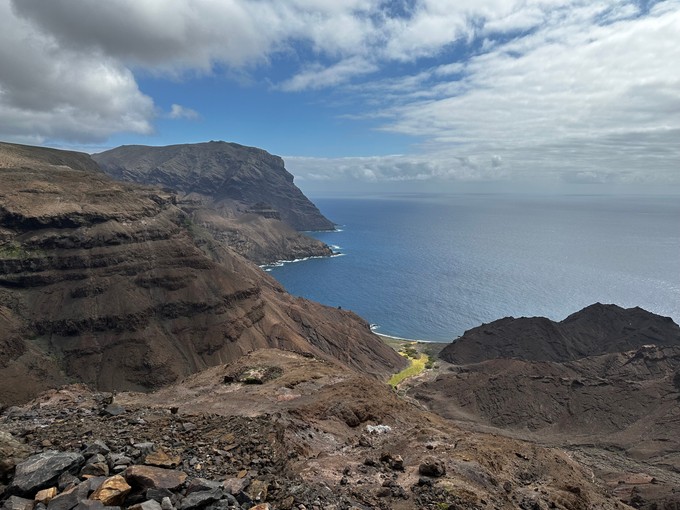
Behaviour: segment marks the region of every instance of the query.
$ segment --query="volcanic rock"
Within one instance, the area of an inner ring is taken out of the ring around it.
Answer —
[[[13,480],[9,487],[10,492],[22,495],[33,495],[36,491],[56,485],[57,480],[63,471],[76,472],[83,465],[85,460],[80,454],[72,452],[62,452],[50,450],[39,454],[35,455],[17,465],[15,475]]]
[[[47,510],[70,510],[76,507],[81,500],[87,499],[89,490],[87,484],[79,484],[63,492],[50,500],[47,506]]]
[[[0,429],[0,482],[5,482],[9,476],[13,474],[16,464],[26,459],[30,455],[30,450],[23,444],[18,441],[7,431]]]
[[[173,455],[169,455],[163,449],[157,450],[146,455],[144,459],[144,463],[148,465],[153,466],[165,468],[173,468],[177,466],[180,462],[179,456]]]
[[[4,503],[3,510],[33,510],[35,503],[33,500],[19,497],[17,496],[10,496]]]

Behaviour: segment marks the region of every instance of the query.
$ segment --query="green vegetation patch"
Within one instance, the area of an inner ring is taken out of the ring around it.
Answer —
[[[425,368],[426,364],[428,361],[428,356],[424,354],[418,354],[417,360],[410,357],[411,361],[410,366],[398,373],[393,375],[388,382],[391,386],[396,388],[396,386],[406,379],[420,374]]]

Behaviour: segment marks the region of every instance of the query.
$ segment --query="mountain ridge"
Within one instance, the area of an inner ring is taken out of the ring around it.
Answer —
[[[187,194],[196,193],[210,198],[215,206],[224,205],[232,207],[231,201],[243,206],[251,206],[259,202],[270,204],[279,212],[282,220],[297,230],[329,230],[335,228],[334,224],[323,216],[320,212],[293,183],[294,177],[286,170],[282,159],[261,149],[222,141],[212,141],[194,144],[181,144],[158,147],[138,145],[121,146],[92,156],[102,170],[117,179],[157,185],[167,186]]]

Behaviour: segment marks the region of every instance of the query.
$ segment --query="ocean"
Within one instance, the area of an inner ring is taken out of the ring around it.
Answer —
[[[323,213],[338,225],[338,231],[311,233],[336,249],[341,256],[313,259],[266,268],[290,293],[327,304],[353,310],[374,325],[379,334],[433,341],[451,341],[468,329],[506,316],[545,316],[558,321],[594,302],[613,303],[626,307],[638,306],[680,322],[680,197],[639,196],[400,195],[341,198],[311,198]]]

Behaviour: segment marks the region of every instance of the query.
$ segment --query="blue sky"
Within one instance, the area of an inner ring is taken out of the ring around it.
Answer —
[[[256,146],[282,156],[304,191],[353,190],[555,190],[601,192],[680,192],[680,11],[680,0],[397,0],[107,0],[0,0],[0,140],[96,152],[123,144],[163,145],[221,139]]]

